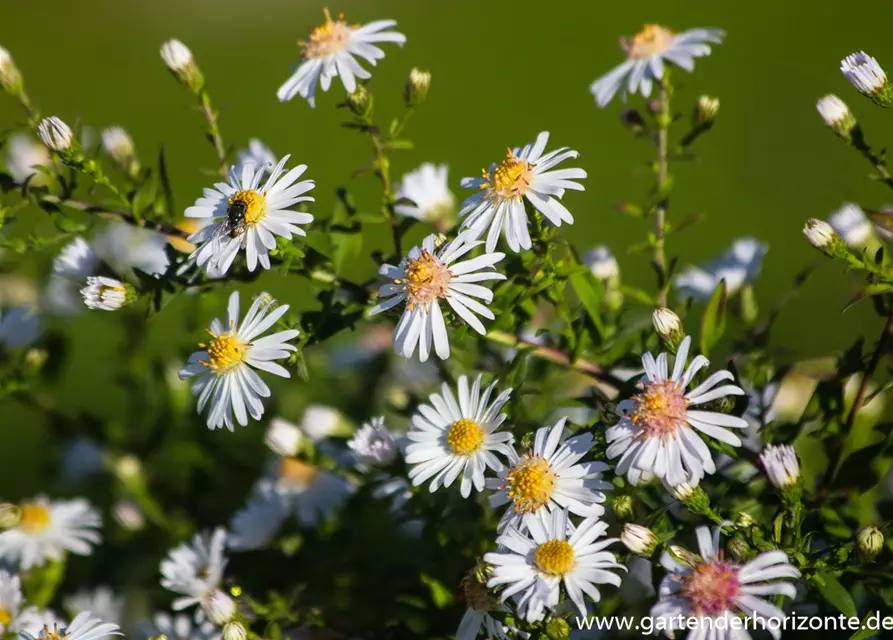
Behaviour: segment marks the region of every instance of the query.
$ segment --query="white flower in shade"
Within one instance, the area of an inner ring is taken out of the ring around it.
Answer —
[[[489,280],[504,280],[505,276],[493,270],[493,265],[504,258],[504,253],[485,253],[477,257],[459,262],[454,262],[483,243],[466,241],[463,235],[435,250],[435,235],[424,238],[421,247],[415,246],[397,267],[385,263],[378,272],[392,281],[380,287],[379,296],[386,299],[370,311],[369,316],[383,312],[405,301],[405,309],[394,331],[393,339],[395,351],[406,358],[411,358],[418,347],[421,362],[427,361],[432,348],[439,358],[446,359],[450,356],[449,340],[440,301],[445,300],[455,313],[481,335],[485,335],[486,331],[478,316],[493,320],[495,316],[485,305],[492,301],[492,291],[476,283]],[[483,304],[473,298],[483,300]]]
[[[567,510],[558,509],[543,516],[528,514],[524,516],[524,531],[512,526],[496,539],[506,552],[486,553],[483,560],[493,566],[492,576],[487,583],[487,587],[506,586],[501,593],[502,601],[514,596],[520,615],[530,622],[541,620],[546,610],[553,611],[559,604],[561,585],[581,616],[587,616],[586,595],[594,602],[599,602],[601,595],[596,584],[611,584],[620,587],[621,577],[612,570],[625,570],[612,553],[604,549],[618,540],[615,538],[602,538],[609,525],[594,518],[586,518],[575,529],[570,526]]]
[[[42,324],[40,315],[32,309],[22,307],[18,307],[5,311],[0,311],[0,349],[15,349],[28,346],[36,341],[40,336]]]
[[[168,68],[175,73],[181,73],[187,70],[194,65],[194,59],[191,50],[179,40],[171,39],[163,44],[160,50],[161,57]]]
[[[621,542],[633,553],[646,557],[651,555],[659,541],[657,537],[651,530],[646,527],[632,523],[625,523],[620,538]]]
[[[100,135],[100,138],[103,150],[113,159],[120,164],[124,165],[133,159],[135,152],[135,147],[132,139],[129,134],[123,127],[117,126],[113,126],[103,130]]]
[[[586,252],[583,257],[584,264],[588,266],[594,276],[601,280],[611,280],[616,279],[619,275],[619,266],[611,250],[606,246],[601,245],[593,248]]]
[[[621,40],[621,45],[627,55],[627,60],[595,81],[589,88],[599,107],[605,107],[619,91],[624,95],[640,93],[644,97],[649,97],[654,83],[663,80],[665,63],[670,63],[689,72],[693,71],[695,58],[707,56],[711,53],[711,44],[720,44],[725,35],[723,30],[712,28],[696,28],[678,34],[660,25],[648,24],[635,36]]]
[[[560,201],[567,189],[583,191],[585,187],[574,181],[588,176],[583,169],[574,168],[551,170],[566,159],[578,158],[578,152],[565,147],[543,154],[549,139],[549,132],[541,132],[533,144],[509,150],[505,159],[484,171],[481,178],[464,178],[460,183],[462,187],[478,190],[463,202],[458,216],[464,218],[461,229],[468,231],[472,238],[480,238],[487,230],[486,251],[492,253],[502,232],[511,250],[517,252],[532,246],[528,228],[528,219],[524,203],[524,198],[554,226],[559,226],[563,223],[573,224],[574,218]]]
[[[823,251],[830,248],[836,242],[839,237],[833,227],[826,222],[814,218],[807,221],[803,229],[803,232],[809,242],[818,249]]]
[[[566,418],[562,418],[552,426],[543,426],[536,431],[532,450],[520,456],[513,452],[510,461],[511,466],[498,478],[486,480],[487,487],[496,491],[490,498],[490,503],[495,507],[509,504],[499,524],[499,532],[510,526],[521,530],[525,524],[524,515],[530,513],[545,517],[548,513],[564,509],[582,517],[598,517],[605,512],[600,503],[607,499],[603,492],[612,488],[611,484],[601,479],[601,474],[610,468],[602,461],[579,462],[594,446],[593,436],[588,432],[568,438],[570,431],[565,429]]]
[[[73,143],[73,133],[66,123],[57,117],[49,117],[41,120],[38,126],[38,135],[41,140],[51,151],[62,152],[69,150]]]
[[[189,259],[216,277],[226,274],[241,249],[245,250],[249,271],[254,271],[259,263],[265,270],[270,268],[269,251],[275,249],[277,236],[290,240],[295,235],[305,237],[306,233],[299,225],[309,224],[314,219],[312,214],[288,210],[294,205],[304,202],[313,202],[315,198],[304,195],[315,187],[315,182],[310,179],[295,183],[306,170],[307,165],[300,165],[284,173],[284,167],[290,156],[286,154],[271,171],[265,183],[261,186],[265,171],[249,163],[244,165],[239,172],[232,167],[228,184],[221,182],[204,190],[203,196],[183,213],[188,218],[211,219],[212,223],[204,226],[187,239],[198,246]]]
[[[436,165],[429,163],[425,163],[413,171],[404,175],[396,195],[397,199],[408,199],[415,204],[401,204],[396,206],[395,210],[398,214],[434,223],[450,219],[455,207],[454,197],[448,186],[448,165]]]
[[[354,491],[354,486],[338,474],[292,457],[284,457],[278,461],[272,474],[256,484],[247,505],[233,517],[230,525],[231,531],[230,548],[244,550],[261,548],[271,540],[287,517],[293,515],[303,527],[315,527],[321,520],[329,519]]]
[[[0,558],[16,564],[23,570],[42,565],[48,560],[60,560],[67,552],[79,555],[90,555],[93,545],[100,543],[101,537],[98,530],[102,522],[99,513],[84,499],[65,500],[51,502],[42,495],[21,504],[21,519],[15,527],[0,533]]]
[[[16,634],[22,632],[37,633],[42,627],[45,616],[38,612],[36,607],[23,607],[24,601],[21,586],[21,581],[19,577],[4,570],[0,570],[0,635]]]
[[[95,274],[100,264],[100,260],[87,241],[81,237],[77,237],[65,246],[53,262],[53,272],[64,278],[75,281],[85,281],[87,277]]]
[[[698,618],[699,627],[685,627],[705,630],[698,637],[707,637],[706,630],[710,630],[710,638],[718,640],[747,640],[751,637],[743,627],[729,625],[730,618],[743,614],[760,616],[776,640],[781,636],[779,629],[785,615],[781,609],[760,597],[782,595],[792,598],[796,595],[795,586],[781,578],[797,579],[801,573],[789,563],[786,553],[778,550],[764,552],[742,565],[731,562],[719,547],[720,526],[715,528],[712,536],[708,527],[703,526],[696,529],[700,557],[681,548],[675,557],[666,551],[661,558],[661,565],[668,571],[659,588],[659,601],[651,608],[651,619],[659,619],[668,636],[672,636],[672,630],[679,629],[680,622],[690,617]],[[714,623],[719,618],[726,618],[725,623]],[[774,624],[764,619],[776,619]]]
[[[725,280],[727,292],[730,296],[740,290],[742,286],[753,283],[759,275],[764,257],[768,249],[766,245],[753,238],[742,238],[735,241],[729,250],[703,267],[688,266],[675,278],[674,283],[683,295],[701,301],[709,299],[714,290],[721,280]]]
[[[96,277],[92,276],[87,278],[87,286],[81,289],[81,294],[87,307],[94,310],[115,311],[120,309],[132,301],[134,295],[131,289],[121,281],[101,276]]]
[[[270,397],[270,389],[254,370],[255,368],[288,379],[291,373],[275,361],[289,356],[296,348],[286,342],[299,335],[298,330],[284,330],[262,337],[288,310],[288,305],[276,306],[276,301],[264,292],[255,299],[244,318],[240,322],[240,297],[238,292],[233,292],[229,299],[226,324],[215,318],[208,330],[213,339],[199,351],[192,354],[187,365],[179,371],[180,378],[198,377],[192,386],[192,393],[198,396],[197,412],[201,413],[210,402],[207,424],[210,429],[225,427],[234,431],[234,420],[245,427],[250,416],[257,421],[263,414],[262,398]]]
[[[391,464],[396,458],[399,452],[395,438],[385,425],[383,417],[377,417],[362,425],[352,438],[348,441],[347,446],[352,450],[357,461],[363,465],[385,467]]]
[[[50,154],[45,146],[34,141],[30,136],[23,134],[17,134],[10,137],[5,145],[7,150],[6,159],[6,167],[10,175],[17,183],[22,184],[32,176],[36,176],[32,180],[40,180],[42,176],[35,168],[50,166]]]
[[[485,486],[484,473],[488,468],[500,473],[505,467],[494,454],[498,453],[510,459],[515,455],[512,446],[514,438],[510,432],[496,432],[507,417],[501,410],[510,398],[512,389],[507,389],[490,402],[496,384],[495,380],[481,393],[481,373],[470,386],[467,376],[462,375],[458,381],[458,400],[445,382],[440,393],[429,395],[429,404],[421,404],[412,418],[411,428],[405,436],[409,442],[404,453],[407,464],[414,465],[407,475],[416,487],[431,479],[429,490],[433,492],[441,486],[448,487],[461,475],[460,494],[468,498],[473,488],[481,492]]]
[[[362,58],[374,66],[386,54],[376,45],[387,41],[402,46],[407,37],[399,32],[388,30],[397,24],[392,20],[373,21],[363,26],[346,24],[343,15],[339,15],[334,21],[325,9],[325,23],[311,31],[307,41],[300,42],[302,60],[293,74],[277,91],[277,98],[283,102],[291,100],[297,94],[307,100],[311,107],[315,107],[315,94],[318,83],[326,93],[335,77],[340,77],[346,92],[351,95],[357,88],[357,79],[366,80],[372,75],[360,65],[356,58]]]
[[[248,147],[239,151],[236,159],[235,170],[237,174],[241,174],[244,167],[248,164],[253,164],[256,170],[263,174],[268,174],[278,162],[278,159],[269,147],[258,138],[251,138]]]
[[[54,624],[52,630],[46,625],[35,638],[41,640],[96,640],[116,635],[123,635],[118,624],[106,622],[99,618],[93,616],[88,610],[79,614],[72,620],[71,624],[66,626]]]
[[[840,70],[849,82],[862,94],[870,97],[883,90],[887,82],[887,77],[884,71],[878,63],[876,59],[862,51],[849,55],[840,61]]]
[[[200,603],[211,595],[219,588],[227,562],[225,551],[227,543],[227,530],[218,527],[213,533],[196,534],[190,543],[184,543],[172,549],[160,564],[161,586],[180,595],[173,603],[174,610],[181,610]]]
[[[679,346],[671,376],[668,372],[668,355],[662,352],[656,360],[649,352],[642,357],[645,375],[640,382],[641,393],[617,405],[622,419],[606,431],[607,455],[609,459],[619,458],[614,473],[625,476],[634,486],[655,476],[673,487],[687,482],[695,487],[706,474],[715,473],[716,468],[709,448],[695,430],[732,446],[741,446],[741,439],[728,429],[745,429],[749,424],[742,418],[712,411],[695,410],[690,407],[732,395],[744,395],[744,391],[736,385],[716,386],[721,382],[735,380],[732,373],[722,370],[711,375],[693,389],[685,391],[698,372],[710,363],[700,354],[686,367],[691,341],[687,336]]]
[[[319,404],[312,404],[307,406],[300,422],[300,430],[314,441],[318,442],[335,435],[346,435],[343,431],[344,422],[342,414],[336,409],[330,406]]]
[[[303,439],[303,435],[298,427],[287,421],[281,418],[274,418],[271,422],[267,430],[265,437],[265,444],[276,454],[280,456],[285,457],[296,455]]]
[[[116,595],[112,589],[106,586],[100,586],[91,591],[80,591],[64,599],[64,606],[69,615],[76,615],[84,612],[88,612],[105,621],[117,624],[121,624],[124,608],[124,598]]]
[[[166,237],[159,233],[124,223],[113,223],[106,226],[92,238],[91,246],[96,253],[117,272],[126,273],[133,269],[155,276],[165,275],[170,263],[166,250],[168,243]]]
[[[177,614],[173,616],[167,613],[161,612],[154,615],[152,623],[144,623],[139,626],[139,635],[146,640],[155,636],[161,635],[166,637],[170,640],[220,640],[221,634],[211,621],[206,620],[200,624],[194,624],[191,616],[184,614]]]
[[[795,450],[790,445],[767,445],[758,458],[771,484],[779,489],[787,489],[796,484],[800,476],[800,469],[798,460]]]
[[[830,225],[834,230],[851,248],[858,249],[864,248],[866,243],[873,237],[873,225],[858,205],[851,203],[846,203],[831,216],[828,221]]]

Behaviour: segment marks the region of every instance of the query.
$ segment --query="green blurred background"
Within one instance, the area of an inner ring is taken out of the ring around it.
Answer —
[[[370,85],[381,119],[398,112],[404,80],[413,65],[432,71],[430,98],[406,129],[416,148],[393,156],[396,177],[425,161],[449,163],[453,191],[462,198],[457,182],[499,158],[507,146],[529,143],[541,129],[552,131],[552,145],[568,145],[580,151],[579,165],[589,172],[585,194],[570,193],[566,201],[578,221],[569,233],[580,249],[607,243],[617,254],[625,282],[651,288],[654,280],[645,255],[628,255],[623,249],[645,238],[646,224],[617,213],[616,202],[641,200],[651,182],[646,163],[653,152],[645,141],[635,140],[619,123],[620,102],[598,111],[587,88],[594,79],[623,60],[617,38],[636,33],[645,22],[659,22],[677,30],[712,25],[728,31],[727,40],[691,74],[677,73],[676,108],[686,115],[701,92],[722,98],[718,125],[694,147],[699,159],[671,169],[676,178],[671,220],[702,212],[706,221],[668,240],[669,254],[694,264],[724,251],[737,236],[753,235],[771,245],[756,292],[764,309],[784,291],[807,262],[822,263],[810,282],[779,320],[775,341],[789,359],[832,353],[850,344],[856,335],[876,333],[869,305],[840,314],[845,302],[858,291],[859,280],[822,261],[799,232],[807,217],[825,217],[847,199],[877,209],[890,201],[882,186],[866,180],[867,165],[825,128],[814,107],[817,97],[833,91],[850,104],[874,144],[882,147],[890,129],[888,115],[855,93],[838,71],[839,59],[860,48],[890,65],[888,28],[893,7],[876,1],[868,12],[827,11],[804,1],[735,3],[710,0],[622,3],[503,0],[432,2],[346,0],[330,9],[345,12],[349,23],[394,17],[409,40],[403,50],[388,45]],[[209,181],[204,170],[214,166],[213,149],[201,138],[199,117],[184,90],[169,75],[157,52],[162,42],[175,36],[192,48],[220,114],[225,143],[240,147],[258,136],[278,154],[309,165],[308,176],[317,181],[315,212],[328,216],[337,186],[348,186],[366,211],[377,206],[375,183],[370,177],[350,178],[367,157],[367,140],[339,125],[346,115],[333,107],[344,95],[339,83],[318,98],[315,110],[299,99],[281,105],[274,95],[299,55],[296,42],[322,21],[324,3],[277,0],[156,0],[148,4],[115,0],[20,2],[6,1],[0,26],[0,44],[12,53],[41,112],[98,129],[117,123],[128,128],[145,163],[151,163],[164,143],[180,209],[187,207]],[[57,401],[61,411],[88,409],[127,425],[124,399],[110,372],[125,335],[112,315],[87,314],[70,323],[72,342]],[[174,305],[144,335],[149,347],[169,354],[172,364],[189,354],[183,348],[223,306],[222,299],[187,303],[194,317],[184,342],[182,306]],[[0,435],[9,446],[0,447],[0,466],[46,447],[39,414],[8,401],[0,403]],[[315,304],[303,286],[270,273],[263,282],[282,299],[298,307]],[[0,482],[0,494],[16,494],[41,488],[41,471],[30,467]],[[0,120],[4,129],[21,124],[21,114],[12,100],[0,97]],[[34,275],[45,274],[51,255],[31,256],[23,268]],[[367,274],[373,265],[368,257],[356,270]]]

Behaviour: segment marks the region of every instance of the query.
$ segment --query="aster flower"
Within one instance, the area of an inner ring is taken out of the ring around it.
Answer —
[[[278,162],[278,158],[264,142],[257,138],[251,138],[248,147],[238,152],[235,167],[235,172],[240,175],[244,167],[248,164],[252,164],[257,172],[268,174]]]
[[[73,281],[85,281],[87,277],[95,274],[100,265],[100,260],[88,242],[83,238],[78,236],[65,246],[53,262],[53,270],[54,274]]]
[[[32,633],[38,633],[44,622],[45,615],[39,613],[36,607],[23,607],[24,601],[21,586],[21,581],[19,577],[4,570],[0,570],[0,635],[16,634],[21,632]]]
[[[174,610],[181,610],[202,602],[217,591],[221,583],[227,562],[225,551],[227,543],[227,530],[218,527],[213,533],[196,534],[190,543],[184,543],[172,549],[160,564],[161,586],[180,595],[173,603]]]
[[[448,165],[436,165],[427,162],[411,172],[404,175],[396,195],[397,200],[405,199],[410,201],[414,204],[400,204],[395,207],[395,211],[400,215],[433,223],[443,229],[449,226],[447,222],[452,218],[455,206],[454,197],[448,186]]]
[[[165,612],[161,612],[154,615],[152,622],[139,625],[139,635],[146,640],[161,634],[171,640],[220,640],[221,634],[211,621],[206,620],[200,624],[194,624],[191,616],[184,614],[171,615]]]
[[[91,591],[80,591],[64,599],[64,605],[69,614],[74,615],[87,612],[105,621],[119,625],[122,621],[124,606],[124,597],[117,596],[113,590],[106,586],[101,586]]]
[[[33,310],[25,307],[19,307],[0,312],[0,350],[5,349],[10,350],[28,346],[37,340],[40,336],[42,323],[40,315]]]
[[[277,91],[277,96],[281,102],[286,102],[299,95],[307,100],[311,107],[315,107],[315,94],[318,83],[326,93],[334,77],[340,77],[346,92],[351,95],[357,88],[357,79],[366,80],[372,75],[358,63],[357,56],[374,66],[386,54],[375,44],[386,42],[396,43],[402,47],[407,37],[399,32],[387,30],[397,25],[396,21],[390,20],[374,21],[363,26],[346,24],[343,14],[334,21],[326,8],[325,13],[326,23],[311,30],[307,41],[300,42],[302,61],[293,74]]]
[[[184,215],[188,218],[211,219],[212,223],[204,226],[187,239],[198,246],[189,259],[215,277],[226,274],[241,249],[245,250],[249,271],[254,271],[259,263],[265,270],[270,268],[269,251],[276,248],[276,235],[290,241],[293,235],[306,236],[305,231],[298,225],[306,225],[314,220],[310,213],[292,211],[288,208],[302,202],[313,202],[315,198],[304,195],[316,186],[312,179],[295,183],[308,168],[302,164],[285,173],[284,167],[291,156],[285,155],[271,171],[266,181],[260,186],[266,171],[250,163],[243,164],[241,171],[230,170],[229,183],[216,183],[213,188],[206,188],[194,205],[186,209]]]
[[[728,624],[728,618],[743,614],[775,619],[779,626],[767,625],[774,638],[780,638],[780,624],[786,616],[782,610],[758,596],[786,595],[792,599],[797,594],[794,585],[778,579],[785,578],[799,578],[800,572],[789,563],[786,553],[778,550],[764,552],[742,565],[727,560],[719,548],[720,526],[715,527],[712,536],[708,527],[703,526],[696,529],[700,557],[684,550],[675,557],[666,551],[661,558],[661,564],[669,572],[660,585],[658,602],[651,609],[650,616],[664,624],[668,636],[679,627],[679,621],[692,617],[700,619],[698,629],[710,629],[710,637],[719,640],[746,638],[752,637],[742,628],[738,630]],[[713,624],[719,618],[727,618],[725,624]]]
[[[159,233],[124,223],[115,222],[106,226],[93,237],[90,245],[98,256],[118,273],[125,274],[134,269],[153,276],[165,275],[170,263],[166,248],[168,244],[166,237]]]
[[[50,165],[51,161],[50,153],[44,145],[38,143],[28,135],[22,134],[15,134],[8,139],[5,146],[7,151],[5,164],[8,172],[15,182],[23,185],[30,177],[33,181],[43,181],[42,175],[37,171],[37,167],[46,167]]]
[[[514,438],[510,432],[496,432],[507,417],[501,410],[508,401],[512,390],[508,388],[490,402],[496,382],[491,383],[481,394],[481,373],[470,386],[467,376],[461,376],[458,381],[458,400],[445,382],[440,393],[429,396],[429,404],[421,404],[412,418],[412,426],[406,435],[410,443],[406,448],[405,458],[407,463],[414,466],[409,472],[409,478],[416,487],[431,479],[429,490],[433,492],[441,486],[448,487],[461,475],[460,494],[468,498],[473,486],[476,491],[483,491],[485,484],[484,473],[487,468],[500,472],[505,468],[494,453],[510,458],[514,456],[512,445]]]
[[[87,277],[87,286],[80,290],[86,307],[94,310],[115,311],[120,309],[127,305],[135,299],[135,293],[131,287],[118,280],[102,276],[92,277]]]
[[[200,414],[210,402],[207,424],[210,429],[225,427],[234,431],[234,419],[244,427],[248,422],[248,414],[257,421],[263,414],[264,408],[261,399],[270,396],[270,389],[254,370],[256,368],[284,378],[290,377],[290,373],[275,361],[289,356],[296,348],[286,342],[298,336],[298,330],[285,330],[262,337],[288,310],[288,305],[276,306],[275,300],[265,293],[260,294],[253,302],[244,319],[240,320],[240,298],[238,292],[233,292],[229,299],[226,325],[217,318],[212,322],[209,330],[212,340],[199,351],[192,354],[187,365],[179,371],[180,379],[198,377],[192,386],[192,393],[198,396],[197,410]]]
[[[47,560],[60,560],[67,551],[79,555],[91,555],[92,546],[100,542],[101,536],[97,530],[101,524],[100,514],[84,499],[51,502],[42,495],[21,504],[21,519],[15,527],[0,533],[0,558],[16,564],[23,570],[44,565]]]
[[[830,225],[849,247],[856,249],[862,249],[873,236],[873,225],[859,206],[853,203],[846,203],[828,219]]]
[[[688,266],[674,279],[674,284],[684,296],[691,297],[697,301],[704,301],[709,299],[714,290],[721,280],[725,280],[726,289],[729,296],[739,291],[744,285],[754,283],[760,272],[763,259],[769,247],[753,238],[742,238],[735,241],[729,250],[703,267]]]
[[[876,59],[862,51],[844,57],[840,64],[840,70],[846,78],[859,92],[868,97],[878,105],[884,107],[889,107],[893,102],[893,88],[889,83],[885,72]]]
[[[613,571],[625,568],[606,547],[615,542],[616,538],[601,539],[609,525],[594,518],[585,518],[575,530],[569,525],[567,509],[557,509],[549,514],[541,516],[530,514],[524,515],[524,531],[511,525],[496,541],[506,551],[486,554],[483,560],[493,566],[492,576],[487,583],[488,587],[507,585],[501,594],[502,602],[513,596],[517,604],[519,614],[530,622],[541,620],[547,610],[552,611],[558,606],[562,584],[581,617],[587,615],[586,596],[596,603],[602,598],[596,584],[621,585],[621,577]]]
[[[634,94],[639,93],[646,98],[650,96],[653,84],[663,79],[665,63],[670,63],[690,72],[694,70],[694,59],[711,54],[710,44],[720,44],[725,35],[723,30],[712,28],[702,28],[692,29],[678,34],[665,27],[649,23],[634,37],[621,40],[621,45],[627,55],[627,60],[595,81],[590,88],[599,107],[605,107],[618,92]]]
[[[594,276],[600,280],[614,280],[618,278],[620,273],[618,264],[614,256],[609,247],[602,245],[594,247],[585,253],[583,257],[583,262],[590,270]]]
[[[58,117],[53,116],[44,118],[38,123],[38,136],[47,148],[58,153],[64,153],[70,150],[75,141],[73,132],[67,124]]]
[[[355,458],[362,465],[378,467],[385,467],[391,464],[396,458],[399,452],[395,438],[385,425],[383,417],[377,417],[364,424],[348,442],[348,446],[354,453]]]
[[[488,280],[504,280],[505,276],[492,270],[493,265],[504,258],[504,253],[485,253],[477,257],[459,262],[454,262],[483,243],[466,240],[462,235],[453,242],[435,249],[435,235],[424,238],[421,247],[413,247],[397,267],[385,263],[378,272],[392,281],[380,287],[379,296],[386,299],[378,304],[369,312],[370,317],[405,302],[405,309],[394,331],[393,341],[396,352],[407,358],[412,357],[418,346],[419,358],[424,363],[428,358],[432,347],[439,358],[446,359],[451,355],[445,320],[440,307],[441,299],[445,300],[457,315],[482,336],[487,333],[478,316],[494,320],[494,315],[485,305],[492,301],[493,293],[477,283]],[[473,298],[484,300],[484,305]]]
[[[281,418],[276,417],[272,420],[265,435],[265,443],[269,449],[278,455],[283,457],[295,455],[298,451],[303,439],[303,435],[300,429],[293,424]]]
[[[594,438],[589,432],[570,437],[570,431],[565,428],[566,418],[561,418],[552,426],[543,426],[536,431],[532,450],[520,456],[513,452],[510,461],[510,467],[498,478],[487,479],[486,486],[496,492],[490,498],[490,503],[496,507],[509,504],[499,524],[499,532],[510,526],[520,530],[525,524],[524,515],[530,513],[545,517],[548,513],[563,509],[584,517],[598,517],[605,512],[600,503],[606,500],[605,491],[611,489],[611,484],[601,479],[601,474],[609,468],[607,464],[597,461],[579,462],[594,446]]]
[[[71,624],[66,626],[54,624],[52,630],[46,625],[35,638],[39,640],[97,640],[115,635],[123,635],[118,624],[108,623],[94,616],[89,612],[84,612],[79,614],[72,620]]]
[[[559,226],[563,223],[573,224],[574,217],[560,201],[567,189],[583,191],[585,187],[574,181],[587,177],[586,171],[578,168],[551,170],[566,159],[578,158],[578,152],[565,147],[543,154],[549,138],[549,132],[541,132],[533,144],[509,150],[505,159],[484,171],[481,178],[464,178],[460,183],[462,187],[478,190],[463,202],[458,217],[464,219],[461,228],[474,238],[480,238],[487,229],[486,252],[493,252],[502,232],[511,250],[517,253],[522,249],[530,249],[532,245],[528,230],[528,219],[524,204],[524,198],[554,226]]]
[[[759,456],[759,460],[771,484],[778,489],[787,489],[796,484],[800,476],[799,462],[794,448],[788,445],[768,445]]]
[[[734,375],[724,370],[714,373],[693,389],[686,391],[694,376],[710,362],[700,354],[686,367],[691,341],[689,336],[682,341],[676,356],[672,374],[668,375],[668,355],[662,352],[656,360],[649,352],[643,358],[645,375],[640,382],[641,393],[618,404],[621,420],[606,432],[608,459],[619,458],[614,473],[625,476],[633,486],[654,476],[674,486],[687,482],[695,487],[706,473],[715,473],[716,469],[710,450],[695,430],[733,446],[741,446],[741,439],[728,429],[745,429],[748,425],[744,419],[726,414],[689,408],[731,395],[744,395],[744,391],[736,385],[717,386],[721,381],[734,381]]]

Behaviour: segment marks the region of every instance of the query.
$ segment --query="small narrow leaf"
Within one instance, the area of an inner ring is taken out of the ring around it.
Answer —
[[[604,297],[604,289],[602,283],[589,272],[573,273],[568,278],[574,290],[587,312],[597,332],[600,339],[604,337],[604,326],[601,317],[601,303]]]
[[[835,577],[827,573],[818,573],[815,577],[814,582],[819,591],[828,603],[845,615],[849,617],[858,617],[858,612],[855,603],[851,595]]]
[[[714,290],[708,302],[704,312],[701,330],[701,353],[706,356],[718,342],[725,331],[726,321],[727,290],[725,280],[721,280]]]

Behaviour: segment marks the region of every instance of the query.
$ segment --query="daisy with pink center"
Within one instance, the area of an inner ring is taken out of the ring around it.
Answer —
[[[651,609],[650,617],[663,620],[667,635],[672,637],[672,631],[680,628],[680,622],[690,617],[698,618],[698,625],[684,627],[691,630],[689,640],[711,639],[722,640],[728,638],[747,639],[751,637],[747,631],[729,623],[729,619],[743,615],[759,617],[776,640],[780,637],[781,622],[786,614],[777,606],[759,597],[783,595],[793,598],[796,594],[795,586],[782,578],[797,579],[801,573],[789,563],[787,555],[783,551],[775,550],[762,553],[741,566],[725,558],[719,547],[720,525],[711,533],[707,526],[696,528],[700,556],[683,550],[675,557],[666,551],[661,558],[661,565],[669,572],[660,585],[659,600]],[[755,628],[764,628],[758,621]]]
[[[617,475],[626,475],[631,484],[636,485],[655,476],[673,487],[687,482],[696,487],[703,475],[715,473],[716,469],[710,450],[698,432],[733,446],[741,446],[741,439],[728,429],[745,429],[749,424],[740,417],[711,411],[695,410],[690,407],[733,395],[745,395],[739,386],[729,384],[718,386],[722,381],[734,381],[733,374],[725,370],[717,371],[691,390],[685,390],[700,370],[710,364],[703,355],[697,355],[686,369],[691,340],[688,336],[681,344],[675,359],[672,375],[668,374],[668,355],[664,352],[655,359],[649,352],[642,357],[645,375],[639,384],[642,392],[617,405],[621,420],[606,432],[608,459],[619,458],[615,471]]]

